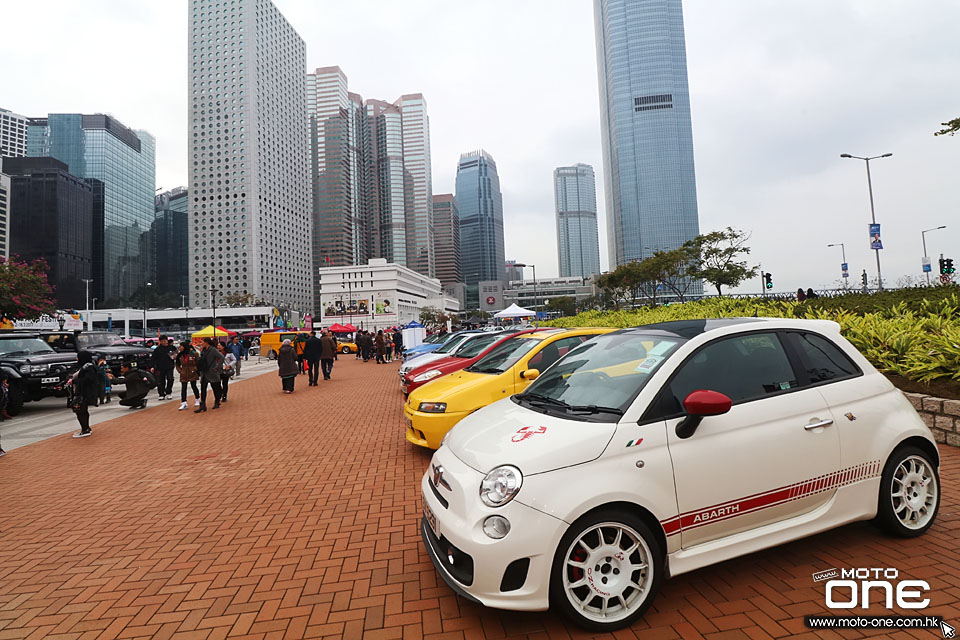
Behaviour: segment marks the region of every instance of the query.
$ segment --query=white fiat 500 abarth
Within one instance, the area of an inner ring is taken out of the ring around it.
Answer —
[[[647,610],[664,578],[856,521],[874,518],[890,534],[918,536],[932,525],[939,507],[938,451],[931,434],[904,396],[850,344],[830,321],[747,318],[671,322],[628,329],[596,337],[571,350],[521,393],[496,402],[464,418],[446,437],[422,479],[422,538],[439,574],[459,594],[490,607],[538,611],[554,606],[585,628],[607,631],[629,625]]]

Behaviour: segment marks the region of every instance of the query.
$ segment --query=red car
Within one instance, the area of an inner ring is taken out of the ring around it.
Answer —
[[[436,360],[411,370],[402,379],[401,385],[405,396],[414,390],[430,381],[453,372],[461,370],[473,364],[504,341],[516,336],[546,329],[528,329],[517,332],[508,331],[485,334],[467,341],[454,353],[440,360]]]

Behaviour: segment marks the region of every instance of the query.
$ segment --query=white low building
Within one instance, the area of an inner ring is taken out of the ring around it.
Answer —
[[[456,314],[462,308],[458,299],[444,295],[440,281],[423,275],[406,267],[379,258],[369,260],[367,265],[319,268],[320,325],[329,326],[334,323],[351,324],[362,329],[373,330],[407,324],[412,321],[419,321],[421,309],[432,306],[449,314]]]

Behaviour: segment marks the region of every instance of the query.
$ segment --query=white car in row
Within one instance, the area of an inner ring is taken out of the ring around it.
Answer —
[[[933,524],[939,505],[938,451],[931,434],[904,396],[840,335],[837,324],[827,321],[746,318],[673,322],[634,328],[598,336],[571,350],[522,393],[487,406],[462,420],[447,436],[422,479],[422,539],[439,573],[457,593],[488,606],[519,610],[544,610],[553,605],[586,629],[608,631],[629,625],[645,612],[665,578],[856,521],[875,518],[888,531],[901,536],[918,536]]]

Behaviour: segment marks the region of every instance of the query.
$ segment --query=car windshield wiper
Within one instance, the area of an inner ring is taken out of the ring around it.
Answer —
[[[572,408],[568,403],[550,397],[535,393],[526,393],[519,396],[521,398],[535,404],[556,406],[565,410],[568,410]]]
[[[502,370],[497,367],[475,368],[472,367],[467,370],[471,372],[484,373],[495,373],[497,374],[502,373]]]
[[[14,351],[6,352],[2,354],[0,354],[1,355],[5,356],[26,355],[30,355],[32,352],[25,350],[18,350]]]
[[[608,413],[621,416],[624,414],[624,411],[618,408],[593,405],[575,405],[573,406],[568,406],[568,411],[579,413],[588,413],[592,414],[597,413]]]

